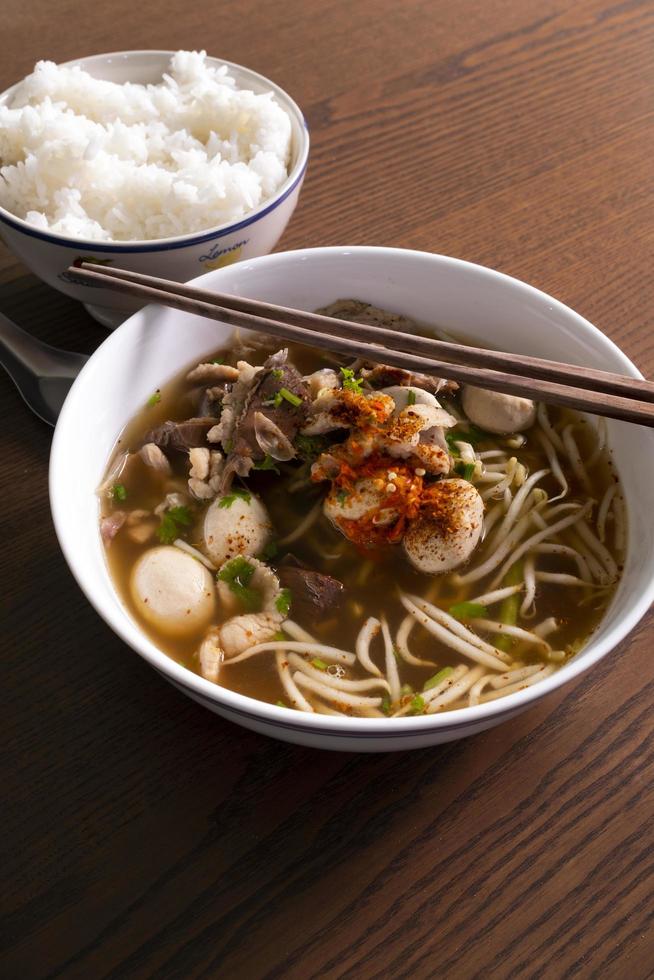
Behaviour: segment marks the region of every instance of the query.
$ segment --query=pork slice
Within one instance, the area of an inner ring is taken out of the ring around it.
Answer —
[[[292,555],[286,555],[276,569],[280,584],[291,591],[292,599],[292,613],[301,617],[314,615],[339,607],[344,597],[344,585],[332,576],[315,571],[306,566]]]
[[[153,443],[162,449],[186,452],[192,448],[207,446],[207,433],[216,423],[216,417],[204,417],[193,418],[179,422],[168,420],[148,433],[145,438],[145,443]]]

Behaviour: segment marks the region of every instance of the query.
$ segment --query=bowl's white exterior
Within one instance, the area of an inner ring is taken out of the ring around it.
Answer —
[[[232,721],[276,738],[327,749],[385,751],[426,746],[470,735],[512,717],[613,651],[650,606],[654,593],[654,433],[641,427],[611,422],[608,427],[610,441],[623,482],[629,511],[628,555],[623,580],[602,624],[583,651],[554,675],[533,687],[487,704],[433,716],[389,720],[339,718],[304,714],[265,704],[216,686],[169,659],[139,629],[114,593],[98,532],[98,506],[94,493],[120,430],[156,388],[188,364],[220,346],[231,329],[199,317],[151,306],[130,317],[92,356],[72,388],[55,430],[50,467],[50,495],[55,526],[65,557],[87,597],[114,630],[165,678],[191,697]],[[617,347],[582,317],[538,290],[492,270],[447,257],[393,249],[356,247],[316,249],[276,254],[208,273],[200,279],[204,286],[310,310],[342,297],[357,297],[493,346],[639,376],[635,367]]]
[[[291,119],[292,133],[292,155],[288,178],[276,194],[241,220],[197,233],[167,239],[119,244],[79,240],[40,230],[0,207],[0,238],[34,273],[51,286],[84,303],[92,314],[106,326],[113,327],[142,305],[139,301],[104,288],[83,285],[66,271],[81,258],[161,277],[183,281],[240,260],[268,254],[279,240],[297,204],[308,160],[309,135],[300,109],[284,91],[266,78],[240,66],[209,57],[208,63],[228,65],[239,86],[258,92],[272,91]],[[82,58],[66,63],[80,66],[95,77],[117,82],[158,82],[168,66],[172,51],[130,51]],[[0,95],[0,104],[9,101],[16,85]]]

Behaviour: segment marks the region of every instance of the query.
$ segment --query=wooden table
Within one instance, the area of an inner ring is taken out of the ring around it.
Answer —
[[[651,617],[598,668],[516,721],[466,741],[411,754],[364,756],[319,753],[274,742],[225,723],[175,692],[114,636],[85,601],[59,555],[46,499],[50,431],[27,412],[11,384],[1,376],[4,749],[2,847],[3,977],[127,978],[490,977],[645,977],[654,974],[652,821],[654,636]],[[593,320],[651,375],[654,369],[650,331],[654,306],[652,206],[654,4],[633,0],[399,0],[288,2],[156,0],[95,5],[75,0],[3,0],[0,89],[26,74],[38,58],[64,59],[115,49],[198,47],[252,67],[277,80],[305,109],[314,143],[301,205],[280,248],[332,244],[383,244],[438,251],[493,266],[543,288]],[[91,352],[105,334],[76,304],[42,285],[4,250],[0,254],[0,309],[51,343]]]

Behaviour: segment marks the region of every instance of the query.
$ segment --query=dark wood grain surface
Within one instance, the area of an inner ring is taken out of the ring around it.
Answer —
[[[50,430],[29,414],[4,374],[0,377],[2,570],[3,808],[1,840],[2,978],[85,978],[588,977],[644,978],[654,975],[654,826],[652,796],[654,769],[654,626],[650,617],[596,669],[514,722],[467,740],[426,751],[377,757],[320,753],[269,741],[222,721],[178,694],[118,640],[85,602],[59,554],[46,501]],[[494,266],[543,288],[587,316],[653,376],[654,4],[632,0],[381,0],[263,3],[250,0],[83,3],[79,0],[5,0],[0,6],[0,90],[26,74],[38,58],[59,60],[116,49],[199,47],[272,76],[305,108],[314,144],[301,204],[280,247],[368,242],[438,251]],[[0,250],[0,309],[51,343],[91,352],[105,334],[75,303],[42,285],[5,250]]]

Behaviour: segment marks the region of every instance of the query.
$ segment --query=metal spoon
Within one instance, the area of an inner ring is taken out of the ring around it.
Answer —
[[[24,401],[38,417],[51,426],[55,425],[61,408],[71,386],[88,357],[82,354],[55,348],[33,337],[0,313],[0,363],[11,377]]]

